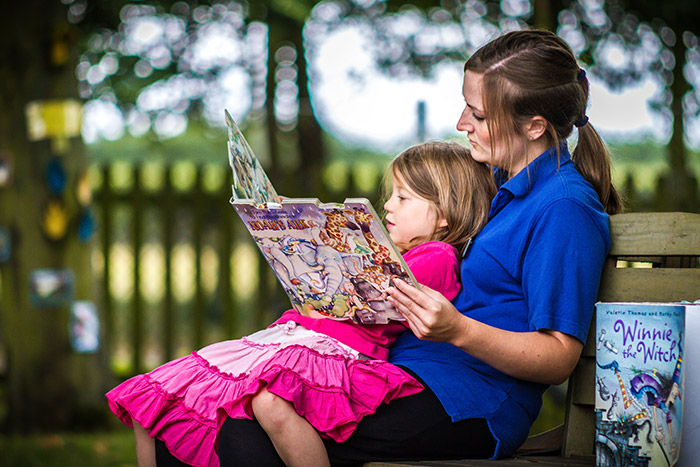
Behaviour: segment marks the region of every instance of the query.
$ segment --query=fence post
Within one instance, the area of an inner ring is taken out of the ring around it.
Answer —
[[[133,355],[132,364],[134,373],[141,373],[141,365],[143,361],[143,323],[142,319],[143,312],[142,299],[140,291],[140,275],[141,263],[140,259],[142,247],[142,218],[143,198],[141,182],[141,172],[139,164],[135,164],[133,168],[133,187],[131,201],[130,205],[133,213],[132,223],[133,241],[133,272],[132,325]]]
[[[193,334],[192,336],[194,348],[201,348],[203,344],[203,332],[205,311],[204,300],[204,294],[202,286],[202,230],[204,229],[203,212],[205,205],[203,201],[203,185],[202,181],[203,173],[202,166],[198,165],[196,172],[196,179],[194,189],[192,196],[193,220],[193,244],[195,251],[195,300],[193,314]]]
[[[102,279],[104,318],[104,344],[108,350],[108,355],[111,355],[114,332],[113,301],[110,287],[111,265],[110,255],[111,245],[111,235],[113,230],[112,217],[112,195],[110,179],[110,167],[107,165],[102,168],[102,183],[101,190],[98,195],[101,201],[102,235],[103,274]]]
[[[173,240],[173,223],[174,197],[172,186],[172,165],[167,165],[165,169],[165,174],[163,192],[163,202],[161,206],[163,210],[163,237],[165,288],[163,317],[164,323],[164,339],[163,343],[165,360],[169,361],[173,359],[174,349],[174,325],[173,321],[174,311],[173,306],[174,306],[172,282],[172,262]]]
[[[235,311],[233,307],[231,280],[231,270],[232,238],[233,234],[232,223],[232,218],[234,214],[234,210],[228,202],[221,203],[220,213],[221,225],[219,230],[220,236],[220,269],[219,286],[223,308],[222,315],[224,334],[228,339],[234,337],[234,330],[236,326],[235,317]],[[222,199],[227,200],[231,197],[231,185],[225,181],[222,186]]]

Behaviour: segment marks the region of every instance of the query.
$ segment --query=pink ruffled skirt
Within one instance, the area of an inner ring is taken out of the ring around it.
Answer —
[[[227,417],[253,419],[252,398],[264,386],[270,392],[291,402],[297,412],[304,417],[324,436],[342,442],[350,436],[358,423],[364,416],[375,412],[381,403],[420,392],[423,386],[399,368],[383,360],[372,360],[328,336],[307,329],[292,322],[276,325],[241,339],[215,343],[189,355],[167,363],[149,373],[129,379],[106,394],[110,409],[130,428],[135,420],[153,436],[163,441],[172,454],[184,462],[196,466],[219,466],[216,445],[219,428]]]

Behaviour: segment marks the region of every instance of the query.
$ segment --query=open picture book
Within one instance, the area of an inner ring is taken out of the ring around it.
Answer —
[[[231,203],[275,273],[296,310],[305,316],[349,319],[361,324],[385,324],[392,320],[404,320],[400,314],[387,299],[387,291],[396,277],[418,286],[395,244],[391,240],[385,227],[369,201],[363,198],[348,198],[342,203],[323,203],[314,198],[281,199],[230,114],[225,112],[228,131],[228,156],[234,179]]]

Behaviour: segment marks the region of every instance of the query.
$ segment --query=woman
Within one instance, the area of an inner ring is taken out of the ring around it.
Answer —
[[[482,47],[466,62],[463,90],[466,106],[456,127],[468,135],[474,159],[492,164],[499,189],[491,205],[488,223],[464,252],[461,267],[462,290],[452,303],[433,290],[398,283],[390,297],[407,319],[412,332],[406,332],[393,344],[389,360],[419,378],[426,388],[423,392],[395,401],[362,420],[354,434],[343,443],[325,442],[332,465],[358,465],[371,460],[504,457],[512,454],[524,440],[541,407],[541,395],[549,385],[564,382],[578,361],[591,319],[603,262],[609,246],[608,215],[620,210],[620,200],[611,182],[610,164],[606,148],[585,114],[588,98],[588,82],[566,42],[547,31],[526,30],[507,33]],[[282,465],[271,444],[255,421],[226,420],[218,439],[221,465]],[[578,142],[571,156],[565,140],[578,127]]]

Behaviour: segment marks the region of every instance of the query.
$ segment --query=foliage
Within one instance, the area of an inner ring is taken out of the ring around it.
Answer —
[[[533,15],[533,9],[528,2],[515,1],[501,2],[474,0],[467,2],[445,1],[439,6],[425,0],[360,2],[349,0],[323,1],[207,1],[203,0],[181,1],[154,0],[139,2],[107,2],[75,0],[72,5],[87,4],[72,20],[82,26],[87,38],[77,71],[82,97],[116,105],[124,115],[125,122],[137,133],[153,125],[158,133],[167,135],[168,125],[182,127],[184,120],[204,118],[210,122],[220,122],[222,104],[234,81],[245,84],[249,92],[238,96],[238,116],[270,109],[268,101],[275,100],[276,118],[281,125],[293,128],[304,92],[303,61],[311,63],[322,39],[330,32],[350,26],[360,28],[368,39],[375,60],[385,72],[392,74],[430,74],[436,65],[445,60],[463,61],[470,51],[502,30],[524,28]],[[295,42],[292,36],[303,28],[303,40]],[[310,84],[319,70],[309,69]]]
[[[700,33],[700,13],[695,2],[688,1],[661,2],[620,0],[598,4],[594,2],[570,2],[569,9],[561,11],[559,33],[570,42],[581,55],[582,60],[591,65],[591,70],[613,89],[621,88],[650,76],[655,77],[668,87],[674,80],[673,68],[687,66],[697,69],[700,64],[700,58],[697,38]],[[698,115],[698,96],[690,81],[683,82],[684,92],[693,91],[686,98],[690,100],[689,115]],[[666,95],[658,98],[656,105],[657,110],[662,111],[668,106],[670,96]],[[688,69],[689,76],[696,74]]]
[[[700,12],[695,1],[687,0],[669,2],[616,0],[608,2],[570,2],[569,9],[561,11],[559,33],[580,52],[583,60],[591,65],[591,71],[605,80],[611,88],[620,88],[647,77],[652,77],[661,83],[663,90],[652,103],[652,107],[672,123],[671,136],[667,149],[671,180],[669,194],[672,208],[676,210],[692,210],[696,196],[696,183],[688,174],[685,129],[689,122],[697,119],[700,114],[700,50],[698,39],[700,31]]]
[[[3,465],[7,467],[91,467],[95,466],[110,467],[136,466],[136,459],[133,432],[125,427],[119,429],[108,432],[74,433],[59,433],[25,436],[8,436],[0,435],[0,456],[3,460]]]

